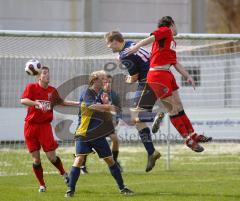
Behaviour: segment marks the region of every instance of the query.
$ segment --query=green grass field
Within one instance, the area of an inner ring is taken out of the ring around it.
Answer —
[[[160,146],[159,150],[163,153],[163,157],[159,160],[152,172],[148,173],[144,172],[146,160],[146,155],[144,151],[140,146],[134,147],[122,147],[119,159],[124,168],[123,176],[128,187],[135,191],[136,195],[129,197],[120,195],[115,183],[108,171],[107,167],[104,162],[99,160],[96,154],[89,157],[88,164],[90,173],[87,175],[81,175],[77,187],[77,191],[74,198],[68,199],[83,201],[118,201],[122,200],[131,201],[204,201],[235,201],[240,200],[240,144],[210,144],[205,146],[206,151],[200,154],[194,153],[182,145],[175,145],[171,147],[171,157],[170,170],[166,170],[166,146]],[[38,193],[38,185],[31,171],[31,161],[26,151],[21,149],[10,151],[4,149],[0,151],[0,171],[1,175],[12,175],[17,173],[21,176],[0,176],[0,201],[55,201],[68,200],[64,197],[64,193],[67,189],[62,179],[48,161],[43,156],[43,166],[46,173],[45,178],[47,186],[47,193]],[[73,161],[72,154],[74,148],[60,148],[58,151],[64,162],[66,169],[70,168]]]

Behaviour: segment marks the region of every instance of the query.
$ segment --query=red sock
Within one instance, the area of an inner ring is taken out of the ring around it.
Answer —
[[[33,172],[34,172],[36,177],[38,181],[41,186],[45,186],[45,183],[43,177],[43,169],[41,165],[41,163],[39,164],[33,164]]]
[[[56,158],[58,159],[56,161],[52,163],[59,171],[62,176],[65,172],[65,171],[63,167],[63,165],[60,158],[57,156]]]
[[[176,116],[170,116],[170,120],[173,125],[177,130],[183,138],[186,138],[189,134],[187,129],[184,123],[179,115],[174,115]]]
[[[179,113],[180,116],[179,116],[182,120],[185,126],[186,127],[189,134],[194,132],[194,130],[191,123],[189,119],[185,113],[185,111],[183,110],[180,112]]]

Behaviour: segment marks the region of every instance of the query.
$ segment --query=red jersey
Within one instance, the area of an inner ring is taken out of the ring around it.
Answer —
[[[150,68],[152,68],[155,66],[162,66],[168,64],[176,64],[177,62],[175,49],[176,47],[176,42],[174,41],[172,32],[170,28],[166,27],[160,27],[152,33],[150,34],[155,36],[155,40],[152,46],[152,48],[150,60]]]
[[[47,106],[47,110],[48,111],[44,112],[42,110],[35,106],[29,106],[25,120],[26,121],[30,123],[49,123],[52,121],[53,117],[53,106],[62,102],[62,100],[59,95],[55,87],[49,86],[46,89],[42,87],[37,83],[29,83],[23,92],[22,99],[27,98],[33,101],[37,100],[43,104]]]

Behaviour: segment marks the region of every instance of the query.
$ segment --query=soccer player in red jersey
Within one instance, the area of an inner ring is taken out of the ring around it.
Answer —
[[[57,104],[76,106],[79,105],[79,102],[67,101],[63,101],[60,97],[56,89],[49,85],[50,78],[49,75],[49,68],[44,66],[41,70],[41,73],[37,77],[38,82],[28,84],[23,93],[21,100],[21,104],[28,106],[27,116],[25,117],[24,133],[26,144],[31,155],[33,160],[33,171],[40,185],[39,192],[46,192],[46,187],[45,182],[43,176],[43,169],[41,164],[40,151],[41,147],[42,147],[47,157],[52,164],[58,169],[60,173],[63,177],[66,184],[68,184],[69,179],[67,174],[64,169],[60,158],[56,155],[55,150],[57,149],[58,145],[54,139],[51,126],[51,122],[53,118],[53,106]]]
[[[174,66],[177,71],[195,88],[195,83],[193,79],[180,63],[177,60],[175,48],[176,48],[176,43],[174,40],[173,36],[177,35],[177,29],[174,21],[170,16],[166,16],[159,20],[158,29],[152,32],[150,36],[140,41],[135,45],[129,48],[125,51],[129,54],[132,54],[138,51],[139,47],[145,46],[152,43],[152,48],[150,60],[150,69],[147,76],[147,82],[152,90],[153,90],[157,98],[161,99],[162,102],[167,109],[170,117],[171,122],[178,131],[183,138],[186,138],[185,144],[195,152],[201,152],[205,149],[198,143],[203,142],[207,142],[212,140],[212,137],[207,137],[203,135],[199,135],[195,132],[189,119],[185,113],[183,107],[178,91],[178,86],[174,77],[174,76],[170,70],[170,66]],[[154,122],[152,127],[159,127],[158,122]]]

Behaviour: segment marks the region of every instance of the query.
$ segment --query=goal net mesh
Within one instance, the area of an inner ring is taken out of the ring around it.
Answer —
[[[0,36],[0,104],[1,115],[0,124],[0,175],[23,174],[29,173],[29,168],[25,167],[29,164],[30,159],[24,146],[23,126],[26,109],[18,102],[27,83],[36,81],[34,77],[27,75],[24,71],[24,66],[27,60],[33,58],[38,58],[43,65],[50,66],[51,84],[61,90],[60,94],[70,100],[78,100],[80,92],[87,86],[89,74],[93,71],[103,69],[113,76],[113,88],[120,96],[125,117],[129,115],[130,102],[137,84],[126,86],[123,80],[127,72],[125,67],[117,61],[117,54],[113,54],[106,46],[102,33],[73,33],[55,32],[1,31]],[[238,143],[240,139],[239,131],[240,127],[240,35],[223,35],[181,34],[176,38],[178,59],[192,76],[196,83],[196,91],[171,67],[180,88],[179,92],[185,109],[197,132],[205,134],[214,138],[216,143],[224,141],[226,147],[231,147],[233,143]],[[189,158],[193,153],[184,146],[177,132],[166,116],[161,125],[161,130],[153,136],[153,140],[163,154],[165,163],[163,163],[163,167],[173,167],[178,161],[175,156]],[[56,108],[53,124],[54,133],[60,144],[60,150],[69,164],[72,158],[68,157],[70,152],[74,153],[73,133],[77,125],[77,110],[72,108],[68,109]],[[116,130],[123,147],[130,145],[131,149],[123,149],[123,151],[144,151],[135,128],[123,119]],[[123,36],[128,40],[137,41],[147,36],[146,34],[127,34]],[[216,153],[221,153],[218,144],[206,145],[207,154]],[[240,152],[238,146],[235,153]],[[150,51],[150,47],[145,48]],[[17,162],[21,158],[25,158]]]

